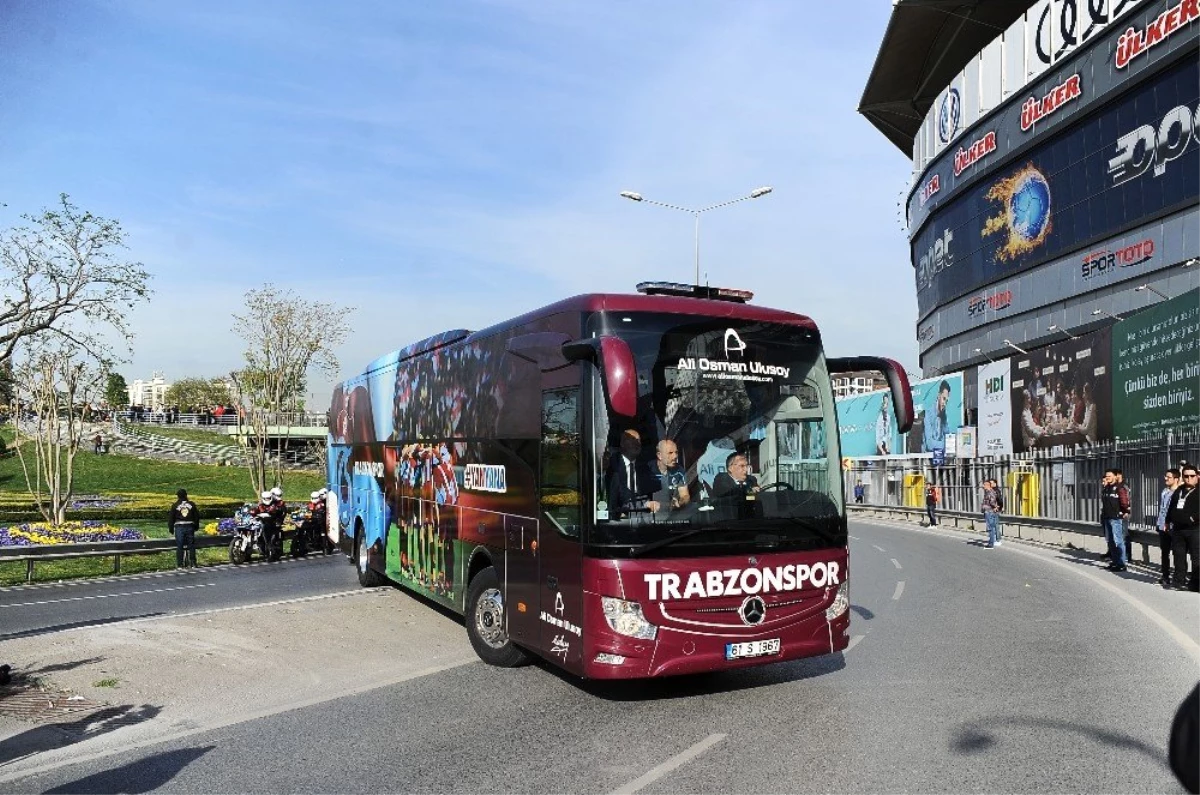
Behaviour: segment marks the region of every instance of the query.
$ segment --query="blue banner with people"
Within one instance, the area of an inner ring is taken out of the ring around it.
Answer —
[[[850,458],[946,455],[946,437],[954,435],[963,424],[964,411],[963,378],[960,372],[918,381],[911,385],[915,418],[912,430],[904,436],[898,433],[892,407],[891,395],[888,390],[880,390],[847,398],[837,401],[839,435],[842,455]]]

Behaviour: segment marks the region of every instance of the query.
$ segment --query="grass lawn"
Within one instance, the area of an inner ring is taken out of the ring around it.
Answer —
[[[190,495],[228,498],[248,501],[255,497],[247,468],[234,466],[227,467],[138,458],[116,454],[96,455],[86,448],[75,459],[75,494],[163,493],[166,508],[173,501],[175,490],[186,488]],[[296,501],[325,485],[323,473],[285,471],[283,485],[286,498]],[[28,493],[20,462],[15,454],[0,459],[0,491]]]

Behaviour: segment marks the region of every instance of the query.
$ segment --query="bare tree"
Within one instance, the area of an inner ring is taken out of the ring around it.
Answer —
[[[299,296],[290,290],[268,283],[246,293],[244,313],[234,315],[234,331],[246,341],[245,368],[231,374],[239,404],[239,434],[245,434],[247,461],[252,484],[256,491],[264,490],[274,483],[282,484],[284,456],[288,443],[284,413],[303,409],[305,388],[311,371],[334,374],[339,364],[332,350],[346,339],[349,327],[346,318],[352,309]],[[271,434],[272,423],[285,427]],[[268,455],[274,439],[275,456]]]
[[[62,524],[73,493],[75,460],[81,444],[87,418],[87,408],[101,399],[108,374],[108,363],[97,359],[83,346],[65,336],[53,337],[44,334],[26,339],[15,368],[16,403],[31,417],[23,429],[19,411],[15,424],[16,448],[27,486],[40,514],[53,526]],[[26,452],[29,447],[33,450],[32,461]],[[27,443],[22,443],[22,434],[28,437]]]
[[[29,225],[0,232],[0,363],[9,359],[23,339],[42,333],[67,339],[93,354],[101,353],[97,338],[90,331],[98,327],[113,330],[128,339],[126,320],[130,307],[149,296],[149,275],[139,263],[121,261],[115,251],[124,248],[124,234],[118,221],[96,216],[75,206],[64,192],[56,209],[48,209],[36,216],[22,215]],[[89,329],[83,334],[73,334],[72,329]],[[83,322],[71,324],[65,322],[73,318]]]

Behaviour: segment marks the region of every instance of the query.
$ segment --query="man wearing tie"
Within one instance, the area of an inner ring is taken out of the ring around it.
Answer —
[[[738,518],[748,518],[754,515],[755,500],[760,488],[755,477],[749,474],[749,461],[746,455],[736,452],[729,455],[726,462],[726,472],[718,474],[713,480],[713,496],[718,502],[736,507]]]
[[[608,491],[610,507],[614,519],[620,519],[635,509],[644,507],[652,513],[659,510],[659,503],[650,498],[659,487],[659,481],[650,471],[644,462],[639,461],[641,450],[640,434],[634,429],[623,432],[620,442],[620,454],[611,459],[608,481]]]

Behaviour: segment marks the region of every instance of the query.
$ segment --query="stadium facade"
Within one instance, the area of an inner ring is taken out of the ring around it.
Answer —
[[[930,402],[917,408],[925,424],[976,431],[965,439],[979,455],[1017,454],[1031,450],[1194,431],[1200,416],[1200,156],[1200,0],[1069,0],[950,2],[939,0],[897,0],[859,110],[913,161],[912,179],[904,201],[918,306],[917,339]],[[882,454],[883,449],[941,455],[905,439],[870,449],[863,432],[864,450],[846,449],[848,457]],[[945,383],[962,406],[959,418],[933,415],[945,409]],[[865,430],[873,410],[862,396],[864,416],[848,422]]]

